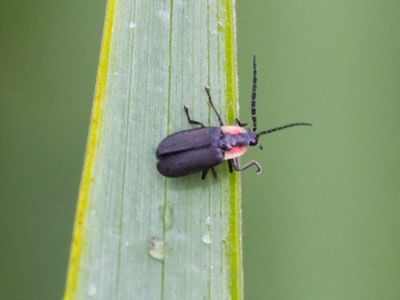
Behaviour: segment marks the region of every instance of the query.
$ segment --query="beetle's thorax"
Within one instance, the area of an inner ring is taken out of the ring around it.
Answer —
[[[256,140],[256,136],[250,129],[246,129],[238,126],[222,126],[221,129],[223,133],[223,137],[220,141],[219,147],[226,151],[225,152],[224,159],[226,160],[235,158],[240,156],[244,154],[247,150],[248,146],[253,145]]]

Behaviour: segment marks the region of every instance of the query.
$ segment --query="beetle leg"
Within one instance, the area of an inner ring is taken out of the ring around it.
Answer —
[[[229,172],[232,173],[233,171],[232,164],[231,160],[232,161],[231,159],[228,160]]]
[[[220,126],[224,126],[224,124],[221,118],[212,101],[210,93],[210,90],[208,86],[207,87],[206,85],[205,90],[208,96],[210,104],[212,108],[217,116],[218,120],[220,124]]]
[[[203,170],[201,178],[203,180],[205,179],[209,169],[205,169],[207,170]],[[211,169],[213,174],[215,178],[219,178],[218,177],[217,173],[213,167],[209,168]]]
[[[236,118],[234,122],[234,123],[235,126],[239,125],[241,127],[246,127],[248,123],[247,122],[243,123],[242,123]]]
[[[192,120],[190,118],[188,110],[188,106],[186,105],[184,105],[184,109],[188,120],[189,124],[200,125],[202,129],[203,128],[205,127],[205,125],[200,122]]]
[[[209,168],[211,169],[213,174],[216,179],[218,178],[218,176],[216,171],[213,167]]]
[[[205,179],[208,172],[208,169],[204,169],[206,170],[203,170],[201,178],[203,181]]]
[[[242,167],[240,168],[238,164],[238,162],[236,158],[235,157],[232,161],[233,166],[236,171],[243,171],[250,167],[254,165],[257,169],[258,170],[256,172],[258,176],[260,174],[262,170],[261,167],[259,163],[253,160],[246,164]]]

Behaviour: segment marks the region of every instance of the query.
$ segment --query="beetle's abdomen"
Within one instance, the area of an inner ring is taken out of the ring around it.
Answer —
[[[168,155],[161,157],[157,164],[157,168],[159,172],[165,176],[170,177],[178,177],[187,175],[201,171],[205,170],[222,162],[224,158],[224,154],[223,150],[217,147],[213,146],[208,147],[192,149],[188,151],[178,152]]]
[[[211,146],[217,146],[219,141],[223,135],[221,129],[218,127],[206,127],[202,128],[198,128],[177,132],[168,136],[161,142],[157,148],[156,152],[156,156],[159,160],[162,156],[193,149],[206,147]]]

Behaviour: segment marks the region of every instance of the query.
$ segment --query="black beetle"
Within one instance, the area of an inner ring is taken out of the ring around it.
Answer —
[[[310,123],[294,123],[264,131],[256,133],[257,126],[256,121],[256,92],[257,82],[256,59],[253,55],[253,80],[251,109],[253,125],[253,130],[244,128],[248,123],[242,123],[236,118],[233,126],[225,126],[211,99],[209,88],[205,87],[208,96],[209,102],[219,121],[220,127],[207,127],[200,122],[191,120],[188,110],[188,106],[184,106],[185,113],[190,124],[200,125],[200,128],[185,130],[167,136],[158,146],[156,152],[156,158],[158,159],[157,168],[162,175],[169,177],[179,177],[202,171],[202,179],[205,179],[208,170],[211,169],[215,177],[218,177],[214,167],[227,159],[230,172],[232,172],[232,166],[237,171],[242,171],[254,165],[257,169],[257,174],[261,174],[261,167],[258,162],[252,161],[240,168],[238,164],[237,157],[242,156],[247,150],[248,146],[259,146],[262,150],[262,146],[257,144],[260,136],[290,127],[302,125],[312,126]]]

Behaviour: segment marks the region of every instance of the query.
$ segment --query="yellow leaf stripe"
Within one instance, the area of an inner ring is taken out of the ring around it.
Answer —
[[[89,205],[89,196],[93,180],[95,157],[96,157],[99,143],[103,112],[103,104],[105,95],[107,75],[108,70],[112,27],[113,25],[114,13],[116,0],[108,0],[100,55],[97,76],[95,94],[89,131],[88,141],[79,193],[78,204],[75,220],[73,237],[70,255],[70,259],[66,287],[64,296],[64,300],[69,300],[76,299],[76,295],[77,285],[80,268],[80,263],[85,233],[85,224],[87,212]]]

